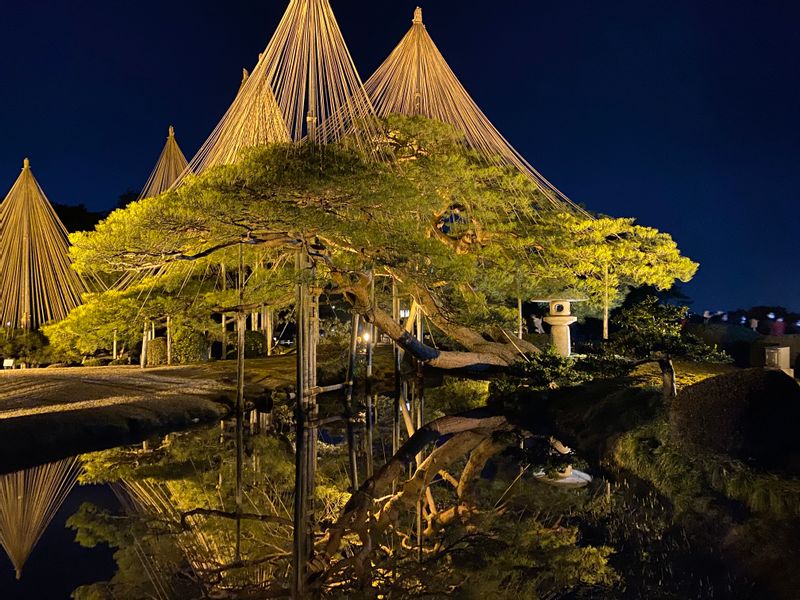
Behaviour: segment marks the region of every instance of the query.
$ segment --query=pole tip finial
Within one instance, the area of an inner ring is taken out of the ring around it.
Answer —
[[[25,157],[23,161],[23,169],[27,170],[28,169],[30,168],[30,162],[29,158]]]
[[[422,8],[417,6],[414,12],[414,16],[413,23],[418,24],[416,23],[421,24],[423,23],[422,12]]]
[[[168,133],[169,137],[174,137],[175,134],[174,130],[174,126],[170,125],[168,129]]]

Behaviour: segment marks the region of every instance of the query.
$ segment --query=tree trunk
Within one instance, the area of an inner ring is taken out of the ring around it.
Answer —
[[[442,351],[425,344],[393,320],[391,316],[371,302],[369,291],[370,276],[362,274],[359,282],[354,283],[347,281],[343,274],[332,274],[349,303],[369,322],[374,324],[401,347],[422,362],[430,366],[443,369],[472,369],[483,370],[493,367],[507,367],[523,359],[523,353],[539,353],[538,348],[523,340],[509,337],[507,342],[488,341],[478,332],[450,321],[441,314],[430,292],[420,289],[420,302],[427,316],[435,326],[450,338],[465,347],[468,351]]]
[[[347,503],[336,523],[330,528],[325,547],[325,555],[330,558],[339,551],[343,537],[350,531],[362,529],[374,510],[374,499],[380,497],[404,471],[406,467],[423,449],[446,435],[470,432],[475,435],[465,447],[460,441],[461,455],[479,444],[486,436],[495,431],[510,428],[505,417],[493,414],[485,409],[479,409],[455,415],[443,417],[430,422],[415,432],[389,461],[376,471],[373,477],[365,481]],[[428,472],[431,479],[444,465],[437,461],[437,457],[442,457],[441,451],[452,439],[432,453],[418,470]],[[425,462],[432,467],[426,471]],[[381,513],[389,517],[382,509]],[[452,449],[454,444],[447,447]],[[421,486],[417,491],[422,492]]]

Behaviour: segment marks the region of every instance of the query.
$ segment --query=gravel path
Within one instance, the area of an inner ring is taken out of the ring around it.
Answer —
[[[154,435],[212,422],[225,416],[233,399],[234,387],[228,375],[229,365],[223,363],[213,369],[198,367],[173,367],[143,370],[134,366],[0,371],[0,472],[8,472],[81,453],[140,441]]]

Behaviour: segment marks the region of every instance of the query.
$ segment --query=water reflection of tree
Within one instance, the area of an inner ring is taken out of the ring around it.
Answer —
[[[316,593],[326,597],[347,597],[360,594],[364,585],[403,597],[413,593],[451,594],[506,592],[534,597],[547,591],[609,585],[615,578],[607,564],[608,548],[581,547],[575,527],[564,527],[557,517],[565,512],[578,513],[598,504],[595,494],[551,490],[533,481],[533,470],[519,466],[531,457],[515,449],[520,438],[500,416],[442,442],[429,456],[424,466],[408,477],[406,461],[392,461],[389,471],[380,468],[348,505],[347,448],[321,444],[316,502],[320,525],[315,532],[316,560],[309,568]],[[272,434],[245,436],[245,467],[239,560],[236,556],[237,538],[233,443],[216,429],[176,435],[150,450],[111,450],[87,458],[87,480],[113,481],[127,513],[120,519],[85,508],[71,521],[84,541],[107,539],[116,547],[120,571],[110,583],[79,589],[76,599],[112,598],[267,597],[288,595],[292,544],[291,509],[294,470],[291,439]],[[433,486],[437,507],[426,507],[421,560],[415,536],[418,498],[426,485]],[[497,470],[492,480],[477,476],[490,459]],[[353,509],[366,497],[364,520],[352,519]],[[339,547],[328,559],[324,551],[338,535]],[[463,417],[448,417],[449,422],[464,422]],[[415,454],[417,441],[405,451]],[[517,574],[509,580],[506,570]]]
[[[134,597],[185,598],[188,589],[201,595],[220,595],[281,589],[291,562],[293,483],[293,457],[290,441],[271,435],[247,436],[242,518],[236,519],[234,442],[215,428],[204,431],[173,435],[147,452],[136,449],[117,449],[88,455],[85,481],[111,482],[126,512],[120,516],[105,515],[86,505],[71,520],[80,541],[90,544],[105,540],[117,548],[116,558],[121,570],[110,583],[80,588],[76,598]],[[332,520],[348,497],[340,490],[346,477],[337,448],[326,447],[325,467],[321,469],[318,499],[324,519]],[[237,536],[240,544],[240,558],[236,558]]]

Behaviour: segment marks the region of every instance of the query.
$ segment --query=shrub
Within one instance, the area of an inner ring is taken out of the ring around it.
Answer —
[[[526,386],[534,388],[555,388],[579,384],[587,379],[587,375],[575,369],[575,361],[571,358],[562,357],[554,348],[550,347],[539,353],[531,356],[528,362],[518,363],[511,370],[512,374],[522,379]]]
[[[13,358],[22,361],[34,364],[39,364],[39,356],[46,344],[46,339],[44,335],[38,331],[32,331],[20,329],[5,333],[0,339],[0,356],[7,358]]]
[[[82,362],[82,366],[89,367],[95,367],[104,366],[110,362],[106,359],[96,358],[88,358]]]
[[[426,415],[427,418],[435,418],[441,416],[459,413],[486,405],[489,394],[489,381],[479,381],[467,380],[450,377],[445,377],[442,385],[425,391],[426,405],[436,414]]]
[[[167,360],[167,356],[166,339],[162,337],[158,337],[147,342],[147,353],[146,362],[148,366],[158,366],[166,364]]]
[[[173,336],[171,349],[173,362],[179,364],[188,364],[202,362],[207,359],[208,343],[205,335],[195,330],[188,328],[178,328]]]
[[[254,331],[245,331],[245,358],[258,358],[266,356],[266,348],[265,337],[262,332]]]

